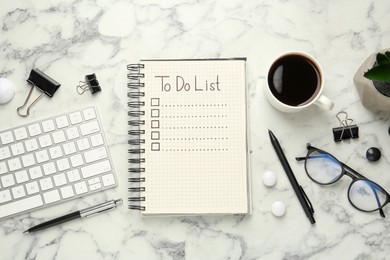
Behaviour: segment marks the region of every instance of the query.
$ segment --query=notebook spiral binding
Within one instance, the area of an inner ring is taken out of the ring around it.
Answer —
[[[145,201],[145,197],[140,194],[145,191],[145,187],[142,187],[142,183],[145,182],[145,178],[140,175],[146,171],[141,165],[145,162],[145,158],[142,158],[142,154],[146,152],[142,147],[146,140],[141,138],[145,134],[145,130],[142,130],[142,126],[145,126],[145,121],[141,118],[146,114],[142,109],[145,103],[142,99],[145,95],[145,93],[141,91],[145,84],[140,81],[145,75],[140,71],[144,68],[144,64],[129,64],[127,68],[129,72],[127,76],[129,80],[127,86],[130,90],[127,95],[129,99],[128,105],[129,109],[128,114],[129,118],[128,124],[131,129],[127,131],[130,138],[128,141],[129,147],[128,152],[131,158],[128,161],[130,165],[128,172],[132,175],[137,173],[140,177],[131,177],[127,179],[131,186],[128,189],[129,193],[138,193],[138,196],[132,196],[128,198],[129,204],[129,209],[145,211],[145,207],[138,204]]]

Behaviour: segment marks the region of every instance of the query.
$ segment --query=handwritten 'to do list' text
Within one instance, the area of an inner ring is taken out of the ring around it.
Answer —
[[[201,91],[221,91],[221,85],[219,79],[219,75],[215,75],[215,80],[205,80],[199,83],[196,75],[192,78],[184,78],[183,76],[177,75],[176,77],[166,76],[154,76],[160,80],[160,86],[162,92],[178,92]]]

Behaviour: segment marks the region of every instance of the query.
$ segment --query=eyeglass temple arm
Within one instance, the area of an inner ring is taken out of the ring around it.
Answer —
[[[313,150],[311,149],[315,149],[319,150],[318,148],[311,146],[311,144],[309,143],[307,143],[307,147],[308,151]],[[306,159],[306,155],[305,157],[295,157],[296,161],[304,161]]]
[[[379,211],[381,217],[385,218],[385,215],[382,208],[380,208]]]

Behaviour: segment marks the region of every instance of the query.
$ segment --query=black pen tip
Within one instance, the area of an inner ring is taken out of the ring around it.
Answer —
[[[269,129],[268,132],[269,130],[269,135],[271,139],[276,139],[276,138],[272,131]]]
[[[27,230],[22,233],[24,234],[29,233],[29,231]]]

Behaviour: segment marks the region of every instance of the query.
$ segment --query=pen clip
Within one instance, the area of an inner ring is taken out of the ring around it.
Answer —
[[[314,209],[309,199],[301,185],[299,185],[300,190],[301,190],[303,195],[304,195],[306,201],[307,201],[309,208],[312,214],[313,212],[314,214]]]
[[[104,212],[111,210],[115,208],[120,204],[122,203],[122,199],[117,199],[119,200],[112,200],[86,209],[80,210],[80,216],[83,217],[88,217]]]

